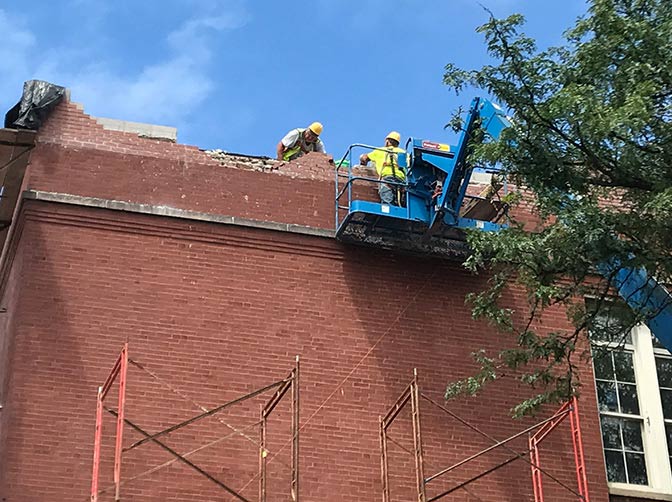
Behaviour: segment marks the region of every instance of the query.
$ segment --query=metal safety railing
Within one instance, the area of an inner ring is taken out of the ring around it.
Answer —
[[[360,149],[364,151],[388,151],[384,148],[358,143],[350,145],[340,160],[336,162],[335,175],[335,215],[336,229],[339,228],[345,219],[345,217],[341,218],[341,211],[347,211],[346,217],[350,213],[353,197],[353,187],[356,182],[360,182],[378,186],[383,183],[392,186],[397,186],[406,189],[408,186],[408,177],[403,181],[395,182],[366,176],[356,175],[353,172],[353,166],[366,167],[359,164],[359,156],[355,157],[357,162],[353,165],[353,154],[356,149]],[[407,218],[410,218],[409,205],[406,203]],[[341,200],[346,195],[346,200],[345,205]],[[343,173],[343,168],[347,168],[347,173]]]

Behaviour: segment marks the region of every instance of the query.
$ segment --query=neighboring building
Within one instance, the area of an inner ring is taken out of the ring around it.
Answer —
[[[487,277],[469,275],[458,262],[341,244],[334,239],[334,169],[325,156],[313,153],[282,166],[270,159],[204,151],[174,142],[174,130],[93,118],[67,99],[54,109],[36,132],[1,129],[0,141],[5,177],[0,219],[6,222],[4,250],[0,264],[0,501],[85,501],[90,493],[97,388],[103,383],[126,340],[131,358],[126,395],[126,417],[152,434],[198,414],[202,407],[210,409],[287,376],[300,354],[300,499],[307,501],[373,501],[381,498],[379,419],[396,402],[417,368],[422,392],[441,403],[447,381],[466,376],[476,368],[469,354],[483,347],[500,349],[513,342],[483,323],[472,320],[464,295],[486,287]],[[626,494],[672,501],[669,460],[663,444],[666,425],[656,425],[656,436],[648,437],[652,421],[668,420],[670,380],[659,378],[662,401],[651,387],[655,381],[654,363],[669,373],[667,354],[647,345],[647,355],[640,358],[640,342],[635,343],[634,373],[599,365],[597,388],[638,383],[641,409],[612,406],[603,392],[599,412],[590,367],[582,367],[581,424],[591,501],[633,501]],[[242,404],[163,437],[164,442],[182,454],[213,443],[188,458],[250,500],[258,500],[259,434],[257,426],[261,400]],[[233,496],[180,462],[157,468],[174,458],[156,445],[146,444],[123,454],[121,500],[164,501],[236,500]],[[508,410],[529,393],[512,378],[496,383],[477,398],[448,402],[449,410],[499,441],[551,415],[513,421]],[[421,407],[425,470],[427,476],[490,446],[492,442],[433,407]],[[530,464],[518,459],[441,499],[468,502],[533,500]],[[269,423],[267,501],[289,500],[289,406],[283,401]],[[406,408],[390,433],[395,442],[389,446],[391,500],[417,500],[410,417]],[[543,467],[566,486],[577,489],[569,428],[556,428],[542,448]],[[505,461],[512,453],[498,450],[455,470],[432,486],[428,499]],[[100,488],[111,485],[115,419],[105,415]],[[606,430],[619,432],[606,446],[611,479],[628,482],[608,489],[599,416],[608,417]],[[617,429],[620,420],[644,428],[646,456]],[[573,493],[544,477],[545,501],[578,500]],[[569,326],[563,310],[546,314],[542,326],[550,330]],[[524,312],[524,292],[512,290],[509,304]],[[642,488],[636,465],[648,467],[650,488]],[[143,436],[127,426],[124,432],[126,447]],[[510,444],[518,453],[527,450],[527,435]],[[617,454],[631,470],[619,471]],[[114,500],[108,490],[98,500]]]

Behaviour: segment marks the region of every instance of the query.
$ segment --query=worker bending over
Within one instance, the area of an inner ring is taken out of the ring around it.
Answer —
[[[290,161],[302,156],[303,154],[314,151],[322,153],[326,153],[324,144],[319,137],[323,130],[323,125],[319,122],[313,122],[309,127],[293,129],[284,136],[277,146],[277,160]]]
[[[373,161],[379,178],[382,181],[401,183],[405,181],[406,176],[403,168],[399,166],[398,158],[398,154],[404,154],[405,150],[399,148],[401,136],[398,132],[392,131],[385,137],[385,146],[374,150],[367,154],[360,155],[360,165],[367,165],[369,161]],[[392,205],[403,206],[403,190],[401,186],[394,184],[380,183],[378,190],[381,202]]]

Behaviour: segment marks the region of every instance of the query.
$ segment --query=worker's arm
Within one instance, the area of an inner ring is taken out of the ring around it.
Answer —
[[[283,160],[283,155],[286,149],[286,148],[282,141],[280,141],[277,146],[277,152],[276,150],[277,156],[277,160]]]
[[[366,165],[370,162],[372,163],[376,173],[379,177],[384,164],[384,158],[385,154],[382,150],[376,149],[368,153],[363,154],[360,157],[360,162],[362,165]]]
[[[280,141],[277,146],[277,156],[278,160],[283,160],[283,154],[288,150],[294,148],[297,143],[302,132],[300,129],[294,129],[287,133]]]

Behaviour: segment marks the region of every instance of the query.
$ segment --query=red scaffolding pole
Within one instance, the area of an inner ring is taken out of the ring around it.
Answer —
[[[544,498],[542,476],[539,448],[540,443],[559,425],[569,416],[574,456],[575,468],[579,497],[578,501],[590,502],[586,475],[584,451],[581,434],[577,399],[575,396],[558,410],[558,418],[552,421],[548,422],[535,433],[529,437],[529,445],[531,464],[534,498],[535,502],[544,502]]]
[[[102,421],[104,400],[117,378],[119,378],[118,411],[115,440],[114,474],[115,494],[115,501],[120,501],[121,465],[122,447],[126,383],[128,363],[128,343],[125,343],[114,365],[103,386],[98,388],[97,398],[93,464],[91,491],[91,502],[97,502],[98,496],[100,457],[102,434]]]
[[[387,445],[392,439],[388,437],[387,431],[403,408],[410,402],[414,445],[414,452],[408,451],[415,457],[415,468],[418,502],[434,502],[459,489],[463,489],[469,484],[516,460],[522,459],[531,466],[534,497],[536,502],[543,502],[542,475],[546,476],[575,496],[579,502],[589,502],[584,456],[576,396],[562,406],[554,415],[503,440],[498,440],[482,431],[421,392],[418,383],[417,371],[414,370],[413,379],[407,388],[392,406],[384,417],[379,417],[381,452],[381,478],[384,502],[390,502],[390,491],[388,467],[389,455]],[[424,473],[425,463],[424,459],[420,418],[420,399],[427,401],[470,429],[492,442],[491,446],[427,477]],[[575,466],[578,484],[578,491],[567,485],[540,466],[539,445],[547,435],[563,422],[569,415],[572,436]],[[426,493],[428,483],[498,448],[505,449],[514,454],[510,458],[435,496],[428,498]],[[529,439],[529,450],[523,453],[513,450],[507,443],[526,434],[532,434]],[[530,458],[525,457],[528,452]]]
[[[299,442],[299,359],[297,355],[295,365],[288,377],[265,386],[209,410],[199,406],[203,412],[196,416],[158,432],[150,433],[125,417],[127,371],[129,363],[159,379],[139,363],[128,358],[128,343],[123,348],[104,384],[98,388],[97,395],[92,478],[91,485],[91,502],[98,502],[99,494],[112,490],[112,486],[101,490],[99,486],[99,473],[101,453],[103,411],[107,411],[116,418],[115,452],[114,463],[114,483],[115,501],[121,501],[120,489],[123,483],[121,476],[122,453],[129,451],[147,442],[152,442],[175,457],[174,461],[179,461],[196,471],[242,502],[249,502],[245,497],[186,458],[191,452],[184,454],[179,453],[162,442],[158,438],[202,419],[213,415],[229,407],[275,389],[274,394],[262,408],[260,420],[250,426],[261,426],[259,443],[254,442],[259,449],[260,459],[260,502],[266,501],[266,457],[269,452],[266,446],[266,432],[267,422],[273,410],[287,394],[291,392],[291,409],[292,417],[291,432],[292,436],[290,493],[292,502],[299,502],[299,464],[298,460]],[[123,429],[126,424],[145,437],[123,449]],[[114,383],[119,380],[119,392],[116,410],[105,407],[104,401]],[[134,478],[156,471],[171,464],[171,461],[151,469]],[[205,445],[194,451],[198,451],[210,445]],[[236,433],[242,433],[229,426]]]

